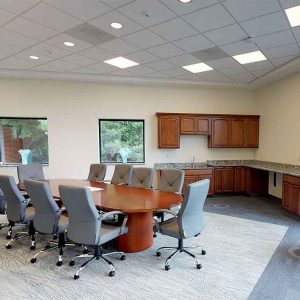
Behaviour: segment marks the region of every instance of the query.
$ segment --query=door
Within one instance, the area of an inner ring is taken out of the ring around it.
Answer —
[[[186,135],[195,134],[196,121],[195,117],[181,117],[181,128],[180,132],[182,135]]]
[[[249,118],[245,120],[245,147],[254,148],[258,148],[259,146],[259,119],[257,118]]]
[[[230,118],[220,117],[216,117],[212,118],[212,130],[211,135],[209,141],[210,141],[209,146],[213,148],[226,148],[230,147],[230,130],[231,120]]]
[[[244,147],[245,143],[245,139],[244,135],[245,131],[245,119],[241,118],[233,118],[231,122],[231,147],[240,148]]]
[[[209,135],[210,133],[210,117],[197,117],[196,120],[196,133],[198,134]]]
[[[179,116],[161,116],[159,117],[158,118],[158,147],[161,148],[179,148],[180,146],[179,124],[180,122]]]
[[[223,168],[216,168],[214,174],[215,172],[215,191],[216,193],[220,193],[224,192],[223,183]]]
[[[291,184],[285,183],[284,182],[283,189],[283,193],[282,206],[288,210],[297,214],[300,214],[300,187]]]
[[[246,176],[245,167],[235,167],[234,170],[234,191],[237,192],[245,192],[246,190]]]
[[[223,169],[223,191],[226,192],[233,192],[234,190],[234,168],[232,167],[227,167]]]

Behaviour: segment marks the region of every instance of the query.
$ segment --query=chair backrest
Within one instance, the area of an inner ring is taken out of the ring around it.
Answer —
[[[95,245],[99,238],[100,233],[101,221],[99,214],[95,206],[92,196],[91,191],[86,187],[79,187],[60,185],[59,187],[59,191],[62,201],[68,212],[69,219],[68,236],[69,239],[76,243],[87,245]]]
[[[151,188],[152,186],[154,171],[154,169],[152,168],[146,168],[143,167],[139,168],[133,168],[133,170],[129,186],[133,187],[144,188]]]
[[[5,214],[5,206],[6,208],[5,197],[3,191],[0,189],[0,214]]]
[[[209,179],[205,179],[188,185],[185,194],[181,207],[178,213],[178,222],[181,233],[184,238],[192,237],[200,234],[204,226],[203,206],[207,196],[209,188],[210,181]]]
[[[106,174],[106,170],[107,168],[106,164],[91,164],[89,174],[87,180],[92,181],[104,181],[105,176]]]
[[[36,164],[20,165],[17,168],[19,182],[23,183],[25,179],[38,180],[44,180],[45,178],[43,171],[43,166],[40,164],[38,164],[34,163]]]
[[[184,172],[183,170],[173,169],[162,169],[158,188],[161,191],[172,192],[177,193],[181,193],[183,185],[184,179]]]
[[[21,222],[24,220],[25,216],[25,212],[27,204],[24,197],[22,195],[17,186],[13,176],[10,176],[0,175],[0,187],[4,194],[7,207],[7,217],[9,221],[16,222]]]
[[[50,193],[49,186],[46,182],[37,181],[29,180],[24,180],[24,184],[27,192],[30,197],[32,203],[35,210],[35,213],[33,221],[35,229],[41,233],[49,234],[56,233],[58,228],[59,221],[61,213],[57,204]]]
[[[120,165],[116,165],[115,168],[113,176],[111,182],[113,184],[129,184],[131,178],[133,167],[132,165],[126,164],[118,164]]]

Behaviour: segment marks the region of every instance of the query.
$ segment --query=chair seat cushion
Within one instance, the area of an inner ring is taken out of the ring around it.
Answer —
[[[181,238],[180,229],[178,225],[177,218],[171,218],[167,220],[159,223],[160,231],[161,234],[170,236],[179,239],[177,238]]]
[[[102,224],[100,230],[100,237],[98,243],[98,245],[101,245],[119,236],[120,234],[121,226],[115,226]],[[126,226],[124,234],[128,232],[128,228]]]
[[[26,207],[25,214],[24,222],[28,222],[32,221],[34,217],[35,211],[33,207],[34,206],[29,206],[31,207]]]

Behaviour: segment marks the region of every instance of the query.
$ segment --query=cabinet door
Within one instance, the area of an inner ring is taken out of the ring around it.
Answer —
[[[259,146],[259,119],[257,118],[249,118],[245,120],[245,147],[254,148],[260,147]]]
[[[283,193],[282,206],[288,210],[295,213],[299,215],[300,213],[300,187],[293,185],[285,183],[284,182],[283,189]]]
[[[194,117],[181,117],[181,128],[180,132],[182,135],[186,135],[195,134],[196,124],[196,118]]]
[[[220,193],[224,192],[223,183],[223,168],[216,168],[215,171],[215,191],[216,193]]]
[[[223,191],[226,192],[233,192],[234,190],[234,168],[232,167],[227,167],[223,169]]]
[[[158,147],[161,148],[179,148],[180,146],[179,124],[180,122],[179,116],[161,116],[159,117],[158,118]]]
[[[234,170],[234,191],[237,192],[245,192],[246,190],[246,172],[245,167],[235,167]]]
[[[184,194],[188,185],[190,184],[198,181],[198,176],[196,175],[185,175],[183,187],[182,192]]]
[[[245,132],[245,119],[241,118],[233,118],[231,122],[231,147],[241,148],[245,146],[245,136],[244,138]]]
[[[196,120],[196,133],[198,134],[209,135],[210,133],[210,118],[208,117],[197,117]]]
[[[214,175],[199,175],[198,180],[208,179],[210,180],[210,184],[209,188],[208,195],[211,196],[214,194],[214,186],[215,188],[214,181]]]
[[[213,118],[212,119],[212,128],[211,135],[209,139],[209,146],[213,148],[226,148],[230,147],[230,137],[231,119],[229,118],[219,117],[215,117]]]

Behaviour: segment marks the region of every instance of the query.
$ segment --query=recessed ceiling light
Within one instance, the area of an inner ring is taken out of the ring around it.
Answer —
[[[29,56],[29,58],[33,60],[36,60],[41,59],[37,56],[31,55],[33,56]]]
[[[198,73],[207,71],[212,70],[214,69],[212,68],[206,64],[204,63],[196,63],[198,64],[194,64],[181,67],[193,73]]]
[[[179,0],[179,2],[184,3],[189,3],[193,0]]]
[[[255,52],[251,52],[243,54],[232,56],[233,58],[241,64],[246,64],[260,61],[267,60],[267,59],[261,51],[253,51]]]
[[[104,61],[106,63],[120,68],[123,69],[138,65],[139,65],[139,63],[132,61],[123,57],[117,57],[112,59]]]
[[[114,22],[112,24],[111,22],[111,27],[115,29],[120,29],[124,26],[120,23]]]
[[[72,47],[76,45],[72,42],[69,42],[68,41],[64,42],[64,44],[65,46]]]
[[[300,6],[296,6],[294,7],[290,7],[292,8],[285,9],[285,11],[289,20],[291,27],[295,27],[300,25]]]

